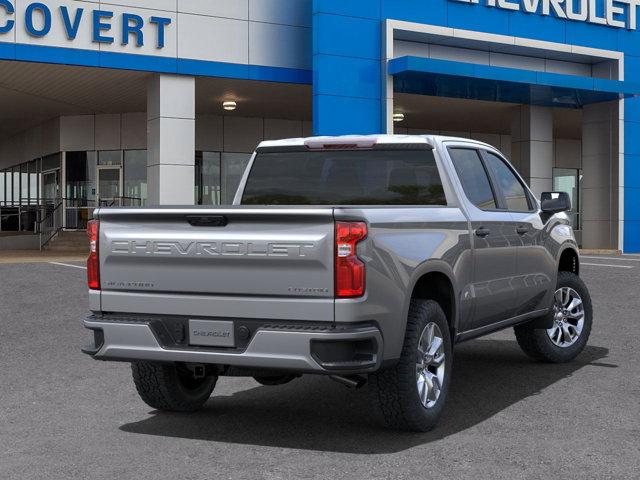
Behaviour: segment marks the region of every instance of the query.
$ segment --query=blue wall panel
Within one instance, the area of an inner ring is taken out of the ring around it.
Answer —
[[[314,95],[314,111],[313,126],[315,135],[373,134],[379,133],[381,117],[380,100],[372,99],[326,95]]]
[[[566,24],[567,22],[555,17],[535,15],[521,12],[513,12],[509,14],[509,35],[562,43],[566,42]]]
[[[626,253],[636,253],[640,252],[640,221],[630,221],[626,220],[624,223],[624,249]],[[625,202],[625,212],[634,207],[634,206],[628,204],[630,203]],[[637,208],[636,204],[635,208]]]
[[[490,8],[483,5],[474,5],[465,3],[453,2],[447,1],[448,15],[448,20],[447,27],[466,29],[505,35],[509,35],[509,12],[494,8]]]
[[[314,80],[315,92],[321,94],[357,97],[379,99],[381,92],[381,64],[379,60],[335,56],[318,54],[315,58],[315,64],[319,72]]]
[[[629,122],[640,122],[640,98],[632,98],[625,100],[625,120]]]
[[[395,0],[382,2],[382,18],[387,18],[427,24],[443,26],[447,25],[448,9],[448,2],[441,0]]]
[[[625,100],[625,117],[624,126],[625,130],[624,161],[624,215],[625,219],[624,228],[624,251],[628,253],[640,253],[640,122],[627,120],[631,118],[636,119],[640,118],[640,104],[637,99]]]
[[[625,138],[624,152],[625,154],[636,155],[640,155],[640,123],[636,122],[629,121],[625,119],[624,126],[625,124],[625,133],[624,140]]]
[[[314,67],[313,98],[313,124],[314,134],[331,135],[355,133],[361,134],[376,133],[381,130],[382,116],[380,99],[381,93],[381,72],[382,26],[380,19],[381,4],[379,0],[340,2],[329,0],[314,0],[313,37],[313,63]]]
[[[379,20],[381,7],[380,0],[313,0],[313,13],[327,13],[346,16],[355,17],[367,18]]]
[[[618,49],[625,52],[625,54],[629,55],[640,56],[640,46],[639,35],[634,31],[629,30],[625,29],[618,29],[617,33],[618,35]]]
[[[375,20],[319,13],[314,15],[314,27],[317,31],[317,35],[314,35],[314,54],[330,54],[342,56],[375,59],[381,59],[381,28],[380,21]]]
[[[625,185],[624,194],[624,212],[625,217],[624,226],[624,251],[627,253],[636,253],[640,252],[640,187],[630,187]],[[636,168],[634,178],[636,178],[638,170]],[[628,163],[625,161],[625,170]],[[627,177],[626,170],[625,172],[625,180]],[[633,160],[638,160],[634,158]]]
[[[629,221],[633,221],[640,222],[640,187],[625,187],[624,191],[625,199],[625,213],[625,220]],[[638,242],[640,243],[640,238],[638,238]]]
[[[640,155],[636,155],[625,153],[624,158],[625,166],[624,170],[625,176],[624,181],[625,187],[640,188]],[[640,211],[640,205],[638,205],[639,209]]]
[[[15,50],[15,58],[19,60],[34,62],[53,63],[96,67],[100,65],[99,57],[100,53],[96,51],[34,45],[14,44]]]
[[[566,21],[566,43],[610,50],[616,50],[618,46],[618,30],[620,29],[599,25],[589,24],[584,22],[570,21]]]

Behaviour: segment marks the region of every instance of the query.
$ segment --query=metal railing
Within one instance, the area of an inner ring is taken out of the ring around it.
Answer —
[[[41,250],[52,240],[56,237],[63,228],[63,211],[64,199],[57,199],[54,203],[43,205],[38,211],[38,218],[35,223],[34,233],[39,235],[39,245]]]
[[[25,199],[17,200],[13,201],[0,201],[0,231],[6,230],[11,231],[32,231],[34,222],[36,218],[38,210],[41,206],[40,199]],[[9,229],[5,228],[8,222],[11,226]]]
[[[117,207],[121,206],[132,207],[139,207],[143,206],[143,199],[136,197],[121,196],[104,200],[100,200],[99,207]]]
[[[80,230],[85,229],[88,221],[93,218],[93,210],[99,207],[116,207],[120,206],[133,207],[143,206],[144,200],[138,197],[121,196],[104,200],[97,200],[82,198],[32,198],[0,202],[0,232],[7,223],[11,226],[6,230],[30,232],[39,235],[41,251],[63,228]]]

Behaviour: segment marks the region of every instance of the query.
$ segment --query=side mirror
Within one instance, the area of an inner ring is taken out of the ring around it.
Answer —
[[[572,207],[569,195],[565,192],[544,192],[541,196],[541,208],[544,213],[553,214],[561,212],[570,211]]]

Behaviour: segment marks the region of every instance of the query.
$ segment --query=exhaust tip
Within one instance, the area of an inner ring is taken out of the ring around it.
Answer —
[[[330,375],[329,378],[341,384],[346,386],[347,388],[356,389],[362,388],[367,382],[366,377],[358,375],[348,376],[334,375]]]

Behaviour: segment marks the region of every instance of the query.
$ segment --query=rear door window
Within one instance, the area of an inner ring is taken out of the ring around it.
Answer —
[[[242,200],[242,205],[447,205],[446,198],[440,176],[432,150],[346,150],[342,151],[323,151],[259,152],[255,159],[244,190]]]
[[[483,210],[493,210],[497,209],[497,202],[486,170],[477,150],[469,148],[448,148],[449,153],[467,198],[477,207]]]

